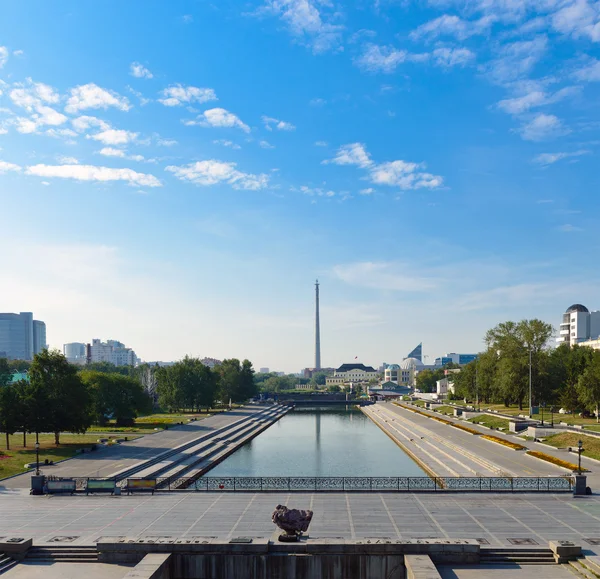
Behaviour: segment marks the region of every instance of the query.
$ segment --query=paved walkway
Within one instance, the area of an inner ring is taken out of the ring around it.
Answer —
[[[440,438],[449,444],[462,447],[468,452],[476,455],[496,466],[499,470],[518,476],[540,476],[568,474],[567,470],[527,455],[522,451],[517,451],[449,426],[391,403],[382,403],[369,408],[390,420],[396,417],[400,428],[405,427],[414,432],[412,445],[427,448],[428,434],[423,432],[425,430],[435,437],[431,442],[438,447],[438,455],[440,450],[447,453],[446,466],[458,471],[461,476],[473,476],[467,467],[489,471],[484,473],[485,476],[496,476],[484,466],[473,464],[469,457],[461,454],[460,449],[452,449],[439,442]],[[561,450],[496,431],[491,430],[458,419],[457,422],[486,434],[490,434],[525,446],[531,450],[536,450],[576,464],[577,457]],[[582,456],[582,466],[590,470],[588,477],[588,485],[594,490],[600,490],[600,464]],[[429,464],[434,471],[449,475],[439,463],[429,458]],[[456,420],[450,417],[443,416],[443,419]],[[459,460],[464,466],[459,466],[455,459]],[[390,431],[395,423],[389,422]],[[434,416],[440,416],[439,414],[429,413]],[[399,435],[392,430],[392,434]],[[402,443],[407,441],[401,438]]]
[[[600,549],[600,496],[574,498],[570,495],[500,494],[478,494],[316,493],[312,494],[264,493],[218,493],[176,492],[150,496],[38,496],[31,496],[22,491],[0,491],[0,537],[33,537],[38,545],[60,536],[59,543],[90,544],[102,536],[155,537],[159,536],[228,538],[242,536],[269,538],[274,530],[270,515],[277,504],[312,509],[315,514],[309,530],[310,536],[355,538],[382,537],[406,539],[421,538],[478,538],[483,545],[510,547],[515,542],[544,545],[551,539],[572,540],[589,549]]]
[[[52,466],[43,466],[41,470],[44,475],[86,477],[104,477],[126,468],[143,460],[148,459],[177,446],[267,408],[259,405],[244,407],[210,416],[201,420],[170,428],[167,430],[143,436],[135,440],[113,446],[100,448],[97,452],[78,455],[71,459]],[[31,473],[27,473],[0,482],[0,488],[30,488],[30,481]]]

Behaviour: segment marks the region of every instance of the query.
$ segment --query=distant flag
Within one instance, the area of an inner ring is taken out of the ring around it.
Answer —
[[[354,359],[358,359],[358,355],[357,357],[356,355]]]

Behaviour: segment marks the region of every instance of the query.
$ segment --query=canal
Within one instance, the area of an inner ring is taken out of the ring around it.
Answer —
[[[319,477],[338,476],[358,477],[363,476],[426,476],[422,469],[367,417],[358,409],[349,406],[338,408],[297,408],[239,449],[209,472],[207,476],[239,477],[250,476],[315,476]]]

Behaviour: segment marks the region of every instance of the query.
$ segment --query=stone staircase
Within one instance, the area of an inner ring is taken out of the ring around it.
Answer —
[[[0,575],[6,572],[17,564],[17,561],[5,554],[0,552]]]
[[[548,548],[490,548],[488,549],[481,549],[480,554],[480,560],[481,564],[486,564],[527,565],[555,565],[556,563],[552,550]]]
[[[96,546],[56,545],[36,547],[30,548],[25,558],[26,561],[47,562],[74,562],[78,563],[93,562],[98,562],[98,554]]]
[[[568,568],[576,577],[583,577],[587,579],[600,579],[600,557],[594,556],[589,557],[583,557],[572,561],[562,566]]]

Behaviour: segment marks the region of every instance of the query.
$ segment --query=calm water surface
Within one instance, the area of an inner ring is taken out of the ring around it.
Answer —
[[[303,408],[292,411],[255,438],[243,446],[210,472],[206,476],[426,476],[419,466],[408,456],[359,410],[348,407],[343,409],[328,409]]]

